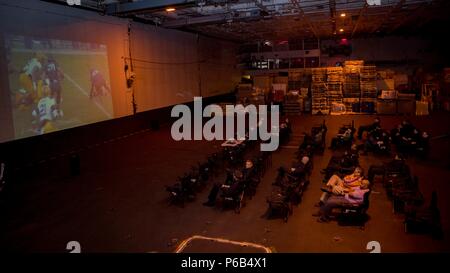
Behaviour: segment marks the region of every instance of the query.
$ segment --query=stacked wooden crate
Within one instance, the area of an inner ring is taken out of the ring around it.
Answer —
[[[328,114],[330,109],[327,97],[327,72],[326,68],[313,68],[312,71],[311,93],[312,95],[312,114]]]
[[[376,67],[374,66],[362,66],[360,69],[360,82],[361,94],[361,98],[377,98],[376,76]]]
[[[300,90],[302,86],[302,82],[303,74],[302,72],[297,71],[295,72],[289,72],[288,81],[288,90]]]
[[[360,77],[361,99],[361,112],[372,113],[376,112],[377,93],[376,80],[376,76],[377,72],[375,66],[362,66],[360,69]]]
[[[344,72],[344,79],[343,98],[343,102],[346,108],[346,113],[356,113],[360,111],[359,107],[361,95],[360,82],[360,68],[364,65],[364,61],[360,60],[352,60],[350,61],[345,61]]]
[[[330,105],[333,103],[342,103],[343,94],[342,90],[343,74],[343,68],[341,67],[328,67],[327,69],[327,73],[328,101]]]

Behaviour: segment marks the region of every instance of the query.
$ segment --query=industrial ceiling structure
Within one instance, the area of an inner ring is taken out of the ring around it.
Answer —
[[[383,35],[417,33],[426,26],[432,24],[434,28],[447,28],[443,22],[448,22],[449,0],[133,0],[81,0],[82,7],[96,10],[104,14],[130,18],[166,28],[183,30],[240,42],[273,41],[315,38],[320,39],[344,37],[349,38],[374,35]],[[67,2],[64,0],[55,0],[51,2]]]

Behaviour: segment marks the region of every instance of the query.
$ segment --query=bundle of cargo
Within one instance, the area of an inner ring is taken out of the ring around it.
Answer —
[[[357,73],[345,73],[344,79],[344,85],[343,94],[344,98],[358,98],[361,96],[360,83],[359,72]]]
[[[344,103],[339,103],[333,102],[332,104],[331,102],[330,114],[333,115],[338,115],[345,114],[346,112],[346,107]]]
[[[345,67],[350,66],[362,66],[364,65],[364,61],[362,60],[348,60],[344,62]]]
[[[312,114],[329,114],[329,106],[327,96],[326,73],[326,69],[318,68],[313,68],[312,71],[311,93],[312,97]]]
[[[360,111],[360,98],[343,98],[343,102],[345,106],[347,115],[348,114],[353,113],[359,113]]]
[[[377,105],[377,99],[375,98],[362,98],[360,101],[360,111],[363,113],[369,113],[369,114],[378,112],[377,111],[376,107]]]
[[[398,93],[397,108],[397,112],[400,114],[406,114],[413,115],[415,112],[415,108],[416,104],[415,99],[415,94],[406,94]]]
[[[364,65],[364,61],[360,60],[348,60],[350,61],[345,61],[344,74],[344,82],[343,97],[346,98],[360,98],[361,96],[360,81],[360,68]]]
[[[364,98],[377,98],[376,73],[377,75],[376,67],[374,66],[362,66],[360,69],[360,81],[361,97]]]
[[[313,68],[312,71],[312,83],[315,83],[326,82],[327,73],[326,68]]]
[[[397,91],[393,90],[383,90],[382,89],[380,98],[383,99],[396,99],[397,97]]]
[[[361,66],[360,68],[360,72],[361,76],[376,77],[376,72],[377,74],[376,67],[377,66]]]
[[[396,100],[390,99],[378,99],[376,109],[377,109],[377,113],[381,115],[385,114],[386,115],[392,115],[397,113],[397,104]]]
[[[327,70],[327,89],[328,102],[331,106],[332,103],[335,103],[342,104],[343,93],[342,92],[343,70],[343,67],[328,67]]]

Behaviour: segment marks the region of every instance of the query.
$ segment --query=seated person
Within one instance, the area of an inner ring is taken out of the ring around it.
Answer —
[[[392,142],[396,145],[399,143],[401,136],[400,137],[400,132],[402,128],[402,125],[401,124],[399,125],[395,128],[390,131],[390,134],[392,138]]]
[[[428,153],[429,147],[429,137],[428,133],[424,131],[418,139],[417,144],[417,151],[421,153],[424,157]]]
[[[377,128],[381,128],[380,120],[379,118],[375,118],[373,123],[369,125],[363,125],[358,128],[358,139],[362,140],[362,136],[364,132],[369,132],[375,130]]]
[[[223,194],[229,196],[234,196],[238,194],[242,191],[244,187],[243,176],[242,172],[238,170],[236,170],[233,174],[233,180],[231,184],[226,184],[216,183],[211,190],[209,195],[208,196],[208,201],[202,204],[205,206],[209,206],[211,207],[215,205],[216,198],[220,190]]]
[[[417,145],[421,137],[421,136],[420,132],[416,129],[412,129],[411,133],[407,130],[408,134],[404,133],[404,134],[400,133],[400,136],[398,140],[397,147],[400,152],[405,153],[411,153],[415,151],[417,147]]]
[[[313,136],[313,141],[312,145],[315,149],[320,148],[324,147],[323,146],[324,131],[322,130],[318,132]]]
[[[249,159],[248,158],[245,162],[245,166],[242,172],[243,177],[242,178],[243,182],[248,184],[250,181],[251,180],[256,178],[256,170],[254,167],[253,161]]]
[[[314,145],[314,140],[312,136],[305,132],[304,134],[304,138],[302,144],[299,146],[299,150],[303,150],[310,146],[311,147],[315,146]]]
[[[389,148],[390,139],[389,135],[385,131],[378,127],[378,128],[375,129],[369,132],[368,137],[365,143],[364,144],[364,150],[363,155],[367,155],[368,150],[373,149],[375,149],[379,151],[384,151],[382,150],[388,151],[390,147]]]
[[[349,191],[344,194],[338,195],[333,195],[328,198],[324,201],[323,205],[321,205],[319,213],[318,213],[313,216],[321,216],[318,220],[320,222],[328,222],[330,219],[330,215],[333,209],[339,207],[347,205],[361,205],[364,201],[364,196],[369,190],[369,184],[368,180],[362,180],[359,186],[352,187]]]
[[[409,137],[413,134],[414,130],[416,130],[415,126],[408,120],[404,120],[401,125],[401,127],[399,132],[401,137]]]
[[[280,137],[280,141],[282,142],[286,142],[284,141],[288,140],[289,136],[291,133],[292,132],[290,123],[288,119],[286,118],[280,125],[280,133],[279,131]]]
[[[310,166],[310,161],[309,157],[305,156],[303,156],[300,162],[295,162],[291,168],[289,174],[288,172],[289,177],[293,178],[294,179],[299,179],[304,178],[304,177],[309,171],[311,164]]]
[[[348,192],[351,188],[360,186],[363,179],[363,171],[361,167],[356,167],[353,173],[344,177],[342,180],[338,175],[333,175],[329,180],[326,185],[323,189],[324,193],[322,195],[320,199],[319,205],[324,202],[328,199],[330,195],[342,195]]]
[[[286,119],[281,123],[280,127],[282,127],[286,128],[289,133],[293,132],[292,131],[291,124],[288,118],[284,118]]]
[[[396,155],[393,160],[390,161],[380,166],[374,165],[370,166],[368,173],[368,177],[369,181],[373,181],[375,175],[383,175],[387,172],[393,172],[402,174],[407,175],[409,175],[409,168],[406,163],[404,159],[398,155]]]
[[[341,143],[345,143],[351,141],[353,137],[352,130],[352,128],[348,128],[341,134],[337,134],[337,136],[332,139],[331,144],[331,149],[336,149],[339,142]]]
[[[324,179],[328,180],[332,174],[340,172],[343,169],[347,169],[358,165],[359,161],[358,158],[359,160],[358,146],[354,143],[349,150],[345,151],[343,155],[341,156],[333,156],[330,160],[327,167],[320,172],[325,175]]]
[[[234,193],[238,193],[250,184],[251,180],[256,178],[256,171],[253,164],[251,160],[247,159],[245,162],[245,166],[241,171],[237,170],[233,172],[233,176],[230,181],[229,176],[224,183],[215,183],[209,194],[207,202],[203,203],[203,205],[208,206],[214,206],[218,193],[222,188],[223,193],[227,195],[231,195]]]

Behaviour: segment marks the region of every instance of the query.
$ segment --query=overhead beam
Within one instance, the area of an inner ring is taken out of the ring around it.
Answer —
[[[375,33],[384,23],[388,21],[392,13],[397,10],[401,8],[406,0],[399,0],[397,4],[390,9],[389,10],[386,14],[382,19],[379,24],[376,25],[373,29],[371,33]]]
[[[260,9],[267,13],[269,16],[269,11],[266,6],[264,6],[261,2],[260,4],[260,0],[254,0],[255,5]]]
[[[232,18],[231,15],[227,14],[218,14],[214,15],[204,16],[198,17],[184,18],[167,21],[162,24],[162,27],[171,28],[175,28],[193,25],[209,24],[226,22],[228,20]]]
[[[365,4],[362,8],[361,7],[358,17],[357,22],[356,22],[352,31],[351,37],[353,37],[356,32],[357,29],[359,25],[363,14],[365,13],[369,6],[367,2],[367,0]]]
[[[195,0],[140,0],[142,1],[119,3],[112,3],[107,5],[106,9],[106,13],[111,15],[114,14],[116,15],[132,13],[138,13],[151,10],[155,10],[162,9],[168,7],[174,7],[178,6],[191,5],[195,4]]]
[[[334,0],[329,0],[330,17],[332,28],[331,33],[334,34],[335,34],[337,30],[336,17],[336,1]]]
[[[291,0],[291,2],[298,10],[300,14],[303,19],[308,25],[311,30],[316,38],[319,39],[318,33],[317,32],[315,28],[308,18],[306,16],[298,1],[299,0]]]
[[[407,22],[413,19],[417,18],[417,16],[419,16],[428,5],[428,4],[425,3],[421,5],[413,10],[410,14],[406,16],[395,25],[388,31],[388,34],[391,34]]]

